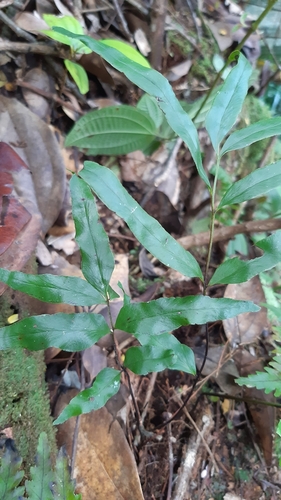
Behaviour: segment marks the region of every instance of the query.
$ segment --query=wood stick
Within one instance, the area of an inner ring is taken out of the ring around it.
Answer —
[[[215,229],[214,232],[213,242],[224,241],[230,239],[236,235],[239,234],[256,233],[272,231],[279,229],[281,229],[281,217],[276,219],[269,219],[257,221],[250,221],[232,226],[228,226]],[[185,236],[178,239],[178,241],[186,250],[194,246],[201,246],[209,244],[210,232],[204,232],[193,235]]]

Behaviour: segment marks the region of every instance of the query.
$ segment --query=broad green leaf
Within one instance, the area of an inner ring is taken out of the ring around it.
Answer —
[[[115,49],[106,46],[101,42],[87,36],[75,35],[67,31],[60,28],[55,28],[58,32],[79,40],[87,45],[94,52],[98,54],[102,57],[115,68],[126,75],[127,78],[147,93],[155,97],[159,106],[163,111],[170,126],[183,140],[189,149],[193,158],[199,174],[209,188],[211,186],[207,175],[203,167],[199,140],[196,128],[188,115],[183,109],[175,95],[170,84],[166,78],[154,69],[144,67],[128,58]]]
[[[241,283],[249,280],[260,273],[272,268],[281,261],[281,231],[277,231],[267,238],[256,243],[256,246],[260,248],[264,251],[264,255],[255,259],[247,261],[243,261],[238,258],[235,258],[227,260],[217,268],[208,285],[220,284]]]
[[[176,298],[162,298],[145,303],[131,303],[122,307],[116,321],[116,328],[136,335],[149,333],[151,335],[157,335],[171,331],[188,324],[204,324],[208,322],[229,318],[245,312],[257,312],[260,308],[251,302],[228,299],[217,299],[199,295]]]
[[[118,371],[112,368],[105,368],[99,372],[91,388],[84,390],[71,400],[68,406],[66,407],[55,421],[54,424],[60,424],[72,417],[91,412],[93,410],[97,410],[105,405],[110,398],[118,392],[120,385],[121,372]]]
[[[281,435],[281,420],[279,420],[276,430],[276,432],[280,437]],[[280,463],[279,461],[279,465],[280,467]],[[280,458],[279,459],[280,461]]]
[[[185,275],[202,279],[202,272],[195,258],[170,236],[156,220],[147,214],[127,192],[123,187],[115,175],[108,169],[93,162],[85,162],[83,170],[79,174],[89,185],[101,200],[113,211],[123,218],[142,245],[157,258],[166,265],[175,269]]]
[[[101,44],[102,43],[117,50],[133,61],[145,67],[149,68],[151,67],[147,59],[137,50],[133,47],[127,43],[123,42],[119,40],[111,39],[105,39],[101,40]]]
[[[119,155],[146,148],[154,140],[156,133],[156,128],[153,120],[142,111],[131,106],[122,105],[120,106],[111,106],[97,110],[91,111],[79,119],[68,135],[65,142],[65,146],[75,146],[81,149],[87,149],[87,154],[96,155],[100,154],[107,155]]]
[[[91,286],[88,282],[76,277],[71,277],[51,275],[31,275],[19,272],[6,270],[0,268],[0,281],[10,286],[13,290],[17,290],[23,292],[44,302],[59,303],[65,303],[73,305],[87,306],[106,303],[106,301],[100,293]]]
[[[172,349],[168,349],[164,347],[158,346],[143,346],[141,347],[132,347],[127,350],[124,362],[124,366],[125,366],[135,373],[141,375],[145,375],[150,372],[158,372],[163,370],[167,368],[173,369],[173,366],[176,360],[176,356]]]
[[[160,126],[165,118],[163,113],[159,107],[157,103],[156,99],[148,94],[144,94],[139,101],[137,105],[137,108],[147,114],[153,121],[157,130]]]
[[[64,62],[65,66],[75,82],[81,94],[86,94],[89,90],[89,82],[88,78],[87,73],[83,67],[81,65],[67,59]]]
[[[21,466],[22,461],[12,449],[9,447],[1,457],[0,460],[1,465],[0,470],[0,500],[19,500],[24,493],[24,487],[20,487],[18,486],[22,479],[24,475],[24,471],[19,470]]]
[[[82,259],[82,271],[88,282],[106,298],[108,292],[110,292],[109,282],[114,268],[114,258],[109,245],[108,237],[99,221],[99,218],[95,201],[90,189],[84,181],[76,176],[73,176],[70,182],[70,186],[72,201],[72,212],[75,224],[76,232],[76,240],[80,248]],[[115,297],[110,293],[110,299]]]
[[[232,69],[214,100],[211,108],[206,118],[205,125],[214,148],[217,153],[219,152],[219,146],[222,140],[233,126],[241,110],[243,103],[248,91],[248,82],[252,72],[252,66],[242,54],[240,54],[237,65]]]
[[[163,370],[167,368],[171,370],[178,370],[195,375],[196,371],[196,366],[193,351],[186,345],[182,344],[172,335],[168,333],[164,333],[161,335],[143,335],[137,336],[138,340],[144,346],[140,347],[131,347],[126,353],[124,364],[128,368],[139,375],[144,375],[150,372]]]
[[[72,314],[57,313],[52,315],[44,315],[29,317],[11,325],[6,327],[0,328],[0,350],[11,349],[19,347],[27,348],[32,351],[43,350],[49,347],[56,347],[68,351],[81,351],[91,346],[95,343],[102,337],[110,332],[110,329],[102,316],[98,314],[90,314],[86,313]]]
[[[234,131],[228,138],[224,144],[221,151],[220,156],[230,151],[244,148],[256,142],[266,138],[281,134],[281,117],[271,118],[262,120],[258,122],[252,124],[240,130]]]
[[[252,374],[247,377],[241,377],[235,380],[240,386],[245,385],[248,387],[254,387],[258,389],[263,389],[267,395],[268,393],[275,391],[274,394],[275,397],[281,397],[281,356],[276,356],[269,364],[270,366],[265,367],[263,372],[256,372],[256,374]]]
[[[253,199],[262,195],[281,184],[281,160],[277,161],[277,162],[256,170],[242,179],[236,182],[227,190],[220,203],[218,209],[219,209],[227,205],[236,204]]]
[[[61,448],[58,454],[55,467],[55,482],[53,486],[54,500],[82,500],[82,495],[74,493],[74,481],[72,481],[70,477],[70,473],[68,463],[68,458],[64,448]]]
[[[29,500],[53,500],[53,496],[50,489],[53,484],[54,480],[54,475],[52,471],[50,457],[50,451],[47,437],[46,433],[42,432],[39,437],[39,441],[37,449],[36,461],[36,465],[30,468],[30,472],[31,480],[25,482],[26,491],[28,495]]]
[[[43,18],[47,25],[51,28],[56,27],[63,28],[69,31],[78,35],[83,35],[83,29],[79,22],[74,17],[70,16],[65,16],[61,17],[48,14],[43,14]],[[90,53],[91,51],[86,45],[78,40],[75,40],[74,38],[63,35],[53,30],[42,30],[42,34],[43,33],[48,36],[52,39],[64,44],[69,45],[77,53]]]

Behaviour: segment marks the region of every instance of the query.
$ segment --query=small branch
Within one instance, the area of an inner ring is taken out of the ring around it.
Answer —
[[[128,38],[130,42],[133,42],[133,38],[128,27],[127,21],[126,20],[120,7],[118,0],[113,0],[113,3],[116,10],[117,14],[122,26],[124,31]]]
[[[200,37],[199,28],[198,26],[196,17],[191,0],[186,0],[187,5],[192,17],[194,25],[196,30],[197,35],[197,39],[199,42]]]
[[[255,399],[251,399],[246,397],[233,396],[226,393],[206,392],[204,390],[204,396],[208,396],[215,397],[222,399],[227,399],[254,405],[260,405],[278,408],[281,408],[281,404],[264,400]]]
[[[219,473],[219,469],[214,456],[211,450],[202,433],[199,429],[196,423],[193,419],[190,414],[186,408],[184,408],[184,412],[186,416],[193,426],[197,432],[201,439],[209,455],[215,470],[216,470],[217,473]],[[180,399],[174,390],[174,393],[178,400],[180,401]]]
[[[281,229],[281,218],[276,219],[269,219],[257,221],[251,221],[236,225],[218,228],[214,230],[213,238],[213,242],[224,241],[233,238],[235,235],[240,234],[254,233],[267,232],[276,230]],[[186,236],[182,237],[177,240],[186,250],[194,246],[199,246],[208,245],[210,238],[210,232],[204,232],[193,235]]]
[[[173,479],[174,459],[173,452],[172,439],[173,439],[171,430],[171,426],[170,422],[167,426],[168,442],[169,466],[169,475],[168,488],[166,500],[171,500],[172,489]],[[168,417],[169,419],[172,415],[168,413]]]
[[[81,420],[82,415],[81,414],[76,417],[76,419],[73,440],[71,459],[71,464],[70,468],[71,472],[71,479],[75,478],[74,477],[74,471],[77,452],[78,439]],[[81,390],[82,392],[85,388],[85,368],[83,362],[81,362]],[[81,354],[81,361],[82,359],[82,352]]]
[[[266,148],[263,153],[262,157],[258,164],[257,168],[261,168],[264,166],[268,159],[268,155],[269,156],[272,149],[274,147],[277,140],[277,136],[272,136],[274,137],[271,137]]]
[[[205,443],[209,436],[213,426],[213,421],[209,410],[203,415],[201,414],[197,421],[196,426],[197,430],[197,434],[193,433],[188,441],[184,459],[179,470],[178,478],[176,486],[176,490],[173,496],[173,500],[184,500],[189,497],[191,480],[194,469],[199,452],[200,446],[203,438]]]
[[[15,22],[11,19],[1,10],[0,11],[0,20],[2,20],[4,24],[5,24],[13,31],[14,31],[19,38],[23,38],[29,42],[31,42],[31,43],[36,41],[36,38],[24,30],[17,26]]]
[[[70,50],[62,47],[54,46],[49,45],[41,43],[37,43],[13,42],[5,40],[0,40],[0,52],[9,51],[20,53],[33,53],[42,55],[46,55],[53,56],[65,59],[71,58],[71,54]]]
[[[7,7],[8,6],[12,5],[14,2],[14,0],[1,0],[0,3],[0,9],[3,9]]]
[[[255,32],[262,21],[272,8],[277,1],[278,0],[268,0],[268,3],[266,7],[259,17],[251,26],[244,37],[241,41],[237,46],[235,50],[240,51],[243,47],[245,43],[254,32]],[[222,74],[229,64],[228,58],[226,62],[218,73],[214,81],[201,104],[193,120],[194,121],[197,117],[205,105],[215,87],[219,81]]]
[[[167,9],[167,0],[154,0],[151,11],[151,46],[152,50],[150,60],[152,67],[159,71],[161,70],[162,66],[162,53],[164,37],[165,29],[165,21]]]
[[[145,400],[143,406],[143,411],[141,415],[141,420],[142,426],[145,419],[148,409],[148,404],[152,395],[152,394],[155,384],[157,376],[157,372],[153,372],[151,375],[148,387],[146,391],[146,395]]]
[[[65,101],[57,96],[57,95],[50,92],[45,91],[34,86],[26,82],[17,79],[16,84],[19,86],[27,89],[50,100],[54,101],[61,106],[63,106],[79,114],[85,114],[81,111],[80,111],[75,107],[69,101]]]
[[[111,333],[113,340],[113,346],[115,354],[115,360],[118,367],[121,372],[123,372],[127,380],[129,390],[131,395],[136,417],[138,429],[142,434],[142,428],[139,410],[134,394],[129,374],[127,370],[123,365],[121,355],[115,333],[115,327],[112,316],[110,306],[110,302],[107,297],[107,308],[109,316],[110,327]]]
[[[141,12],[144,16],[148,16],[149,14],[149,10],[140,3],[140,1],[136,0],[127,0],[127,3],[131,4],[133,6]]]

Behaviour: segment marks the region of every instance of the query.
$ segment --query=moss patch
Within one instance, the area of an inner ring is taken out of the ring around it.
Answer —
[[[13,436],[20,455],[28,469],[30,465],[34,462],[39,434],[43,431],[47,432],[50,448],[56,454],[55,435],[50,416],[49,402],[44,379],[45,366],[43,356],[43,352],[31,353],[19,348],[15,350],[1,351],[0,356],[0,429],[8,427],[12,427],[13,431]]]
[[[199,80],[203,80],[208,86],[212,83],[216,75],[212,62],[213,55],[217,52],[217,48],[213,40],[207,34],[201,38],[200,43],[200,47],[201,51],[204,56],[200,56],[197,52],[194,58],[194,48],[189,42],[189,41],[180,34],[171,31],[167,33],[171,44],[171,55],[173,55],[173,44],[181,52],[182,56],[186,57],[190,57],[193,61],[193,63],[190,71],[190,75]]]
[[[0,431],[8,427],[12,427],[13,438],[20,455],[23,459],[23,466],[28,472],[30,465],[34,464],[39,435],[44,430],[47,434],[52,457],[56,457],[55,429],[52,424],[50,413],[49,398],[44,377],[45,373],[44,352],[32,352],[20,348],[13,350],[0,351]],[[29,296],[8,289],[0,299],[0,327],[6,326],[8,317],[15,313],[19,314],[20,319],[34,313]],[[32,263],[24,270],[28,272],[34,272]]]

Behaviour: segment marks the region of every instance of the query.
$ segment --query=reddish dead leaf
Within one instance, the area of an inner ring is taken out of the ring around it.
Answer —
[[[16,99],[0,96],[0,140],[12,146],[28,167],[30,171],[25,174],[13,173],[13,178],[21,197],[21,202],[31,214],[38,212],[42,214],[41,224],[44,235],[54,223],[58,217],[64,197],[65,189],[65,169],[61,155],[59,146],[53,133],[45,122],[18,101]]]
[[[274,429],[275,413],[274,407],[261,404],[255,404],[247,402],[247,406],[251,414],[258,435],[260,440],[266,464],[270,467],[272,460],[272,451],[273,443],[272,434]],[[258,371],[263,371],[264,369],[262,362],[253,356],[246,350],[241,351],[239,350],[234,356],[235,362],[241,376],[245,377]],[[270,403],[274,402],[275,398],[272,394],[267,394],[262,390],[243,386],[243,393],[244,397],[250,400],[259,400]]]
[[[30,257],[36,246],[41,227],[41,217],[36,202],[30,170],[24,162],[10,146],[2,142],[0,144],[0,267],[4,267],[13,270],[20,270]],[[5,291],[6,285],[0,283],[0,295]],[[28,199],[22,195],[22,190],[24,186],[28,195]]]
[[[13,193],[13,179],[12,174],[7,171],[10,165],[13,166],[13,158],[19,163],[19,157],[9,146],[4,143],[0,143],[0,222],[0,255],[4,253],[9,247],[23,227],[28,223],[31,218],[31,214],[26,210]],[[22,167],[26,169],[26,167],[22,161]]]

